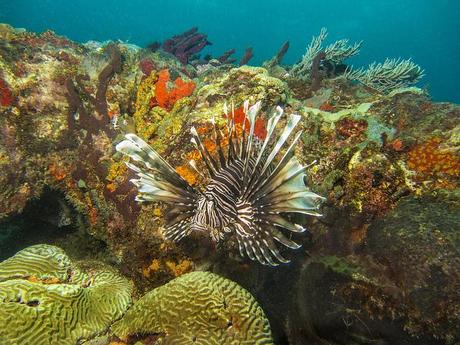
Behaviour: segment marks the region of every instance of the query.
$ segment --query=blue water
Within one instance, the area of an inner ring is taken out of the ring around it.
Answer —
[[[318,34],[321,27],[328,27],[330,41],[346,37],[352,41],[365,40],[360,55],[349,60],[355,66],[366,65],[375,60],[381,61],[387,57],[411,58],[425,69],[426,75],[418,86],[427,87],[435,100],[460,103],[460,0],[338,0],[320,1],[302,0],[263,0],[152,0],[110,1],[82,0],[78,1],[48,0],[0,0],[0,22],[38,32],[51,29],[57,33],[78,41],[119,39],[143,46],[156,40],[162,40],[197,25],[201,32],[208,34],[208,39],[214,44],[206,49],[215,56],[231,48],[236,48],[241,56],[246,46],[254,47],[254,57],[249,64],[256,65],[271,57],[285,40],[290,40],[291,46],[283,63],[294,63],[303,53],[312,36]]]

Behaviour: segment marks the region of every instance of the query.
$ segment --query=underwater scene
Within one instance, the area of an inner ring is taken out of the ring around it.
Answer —
[[[0,1],[0,345],[163,345],[460,345],[460,39],[460,2],[448,0],[261,1],[214,0],[102,1]]]

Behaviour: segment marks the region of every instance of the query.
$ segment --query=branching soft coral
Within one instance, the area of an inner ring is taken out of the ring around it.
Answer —
[[[179,76],[174,82],[174,87],[170,90],[168,87],[168,83],[170,80],[170,75],[168,70],[164,69],[159,72],[155,90],[155,97],[152,98],[150,104],[152,107],[157,105],[164,109],[171,110],[176,102],[180,99],[184,97],[190,96],[193,92],[196,86],[194,82],[192,81],[187,82],[182,80]]]

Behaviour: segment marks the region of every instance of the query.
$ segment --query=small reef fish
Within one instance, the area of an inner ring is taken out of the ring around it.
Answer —
[[[137,187],[139,193],[135,199],[140,202],[163,202],[171,206],[167,216],[164,234],[168,240],[178,241],[196,231],[207,232],[216,243],[228,236],[236,236],[240,254],[265,265],[276,266],[290,261],[281,256],[275,241],[295,250],[301,246],[286,236],[282,230],[297,233],[305,232],[305,228],[286,219],[283,215],[287,213],[297,213],[315,216],[320,216],[318,209],[324,198],[310,191],[304,181],[306,166],[302,166],[294,155],[294,149],[303,131],[297,131],[289,145],[288,140],[301,117],[295,114],[289,115],[284,128],[279,136],[275,136],[276,126],[283,114],[283,109],[278,106],[267,121],[266,137],[262,140],[255,135],[256,118],[261,108],[260,101],[250,107],[247,100],[244,104],[244,117],[242,134],[237,134],[233,106],[232,115],[228,115],[228,108],[225,104],[224,111],[227,118],[228,147],[225,153],[221,144],[223,135],[216,127],[214,119],[214,139],[217,149],[218,157],[213,157],[207,150],[194,127],[191,128],[191,140],[201,155],[210,175],[209,181],[203,190],[195,189],[184,179],[154,150],[145,142],[134,134],[126,134],[125,139],[115,146],[117,150],[131,158],[131,163],[126,163],[137,175],[136,179],[131,180]],[[195,161],[190,161],[190,165],[196,170]]]

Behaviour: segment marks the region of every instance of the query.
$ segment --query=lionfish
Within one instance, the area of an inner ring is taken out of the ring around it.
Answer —
[[[174,241],[178,241],[196,231],[208,233],[215,242],[220,242],[227,234],[236,236],[240,254],[266,265],[276,266],[289,261],[281,255],[275,241],[295,250],[301,246],[284,234],[282,229],[296,233],[303,233],[307,229],[286,219],[286,213],[297,213],[315,216],[320,216],[318,210],[322,197],[312,192],[306,187],[304,179],[307,166],[302,166],[294,156],[295,146],[303,131],[298,131],[289,145],[288,140],[301,117],[295,114],[290,115],[283,130],[278,137],[275,133],[276,126],[283,114],[283,108],[276,107],[266,124],[266,137],[262,140],[255,135],[256,118],[261,108],[260,101],[250,107],[247,100],[244,104],[244,118],[242,131],[236,130],[234,106],[230,115],[226,104],[223,109],[227,119],[227,131],[228,143],[226,153],[222,147],[223,133],[216,128],[215,119],[212,119],[214,141],[217,153],[213,158],[201,140],[195,127],[191,128],[191,141],[199,152],[210,176],[204,190],[195,189],[183,178],[153,149],[135,134],[126,134],[124,140],[115,146],[118,151],[130,157],[133,163],[126,163],[137,175],[137,179],[130,180],[138,187],[137,202],[163,202],[171,206],[166,215],[165,238]],[[198,172],[196,163],[192,160],[189,165]]]

